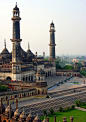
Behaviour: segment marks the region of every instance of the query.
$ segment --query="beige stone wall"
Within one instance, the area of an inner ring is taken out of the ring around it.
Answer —
[[[5,80],[6,80],[7,77],[11,77],[12,80],[12,73],[7,73],[3,72],[5,73],[0,73],[0,79]]]
[[[23,80],[23,76],[26,80],[26,77],[29,79],[29,76],[31,81],[31,76],[33,76],[33,81],[34,81],[36,77],[35,72],[34,70],[30,70],[32,71],[22,72],[21,76],[21,80]],[[30,80],[28,80],[28,81],[29,81]]]
[[[47,71],[47,73],[51,71],[51,75],[55,75],[56,73],[56,68],[54,67],[48,67],[50,68],[45,68],[44,70],[46,74]]]

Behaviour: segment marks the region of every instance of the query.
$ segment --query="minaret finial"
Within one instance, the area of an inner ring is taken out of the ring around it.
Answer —
[[[37,116],[38,118],[38,114],[37,112]]]
[[[28,41],[28,51],[30,49],[30,45]]]
[[[16,5],[17,7],[17,3],[16,1]]]
[[[6,39],[4,39],[4,46],[6,49]]]
[[[24,112],[24,107],[23,110]]]
[[[31,109],[30,111],[30,116],[31,114]]]

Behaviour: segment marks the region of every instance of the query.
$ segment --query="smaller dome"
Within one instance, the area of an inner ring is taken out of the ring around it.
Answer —
[[[31,121],[32,122],[34,118],[31,113],[31,110],[30,113],[27,117],[26,120],[27,122]]]
[[[47,122],[47,120],[45,119],[41,122]]]
[[[20,116],[20,119],[25,119],[26,117],[26,115],[24,111],[23,111]]]
[[[45,72],[40,68],[37,72],[37,74],[45,74]]]
[[[8,52],[7,48],[4,48],[1,53],[2,54],[9,54],[9,50]]]
[[[27,53],[20,47],[19,48],[21,52],[21,56],[22,58],[26,58],[27,57]]]
[[[53,20],[52,23],[49,25],[54,26]]]
[[[27,57],[35,57],[35,56],[31,51],[29,48],[27,51]]]
[[[33,117],[31,113],[31,109],[30,111],[30,115],[29,113],[28,117]]]
[[[10,111],[10,106],[8,106],[5,110],[6,113],[9,113]],[[12,108],[11,107],[11,109],[12,109]]]
[[[20,116],[20,113],[18,109],[17,109],[14,114],[14,116]]]
[[[41,120],[38,116],[38,113],[37,115],[34,119],[33,122],[43,122]]]

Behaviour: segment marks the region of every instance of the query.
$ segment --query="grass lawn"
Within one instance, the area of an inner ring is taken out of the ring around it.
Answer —
[[[54,115],[56,115],[56,121],[58,122],[60,122],[58,121],[63,122],[63,117],[67,117],[67,122],[70,122],[70,116],[73,116],[74,117],[74,121],[72,122],[86,122],[86,112],[80,110],[74,109],[75,110],[71,110],[66,112],[56,112],[52,115],[48,114],[47,116],[49,117],[49,122],[54,122]],[[41,118],[42,121],[44,118],[43,116],[39,118]]]

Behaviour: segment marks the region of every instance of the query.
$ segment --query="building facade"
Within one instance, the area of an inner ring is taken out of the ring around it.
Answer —
[[[54,32],[55,32],[54,28],[54,24],[52,22],[50,25],[50,56],[49,60],[47,61],[44,60],[44,56],[42,57],[38,57],[36,52],[36,55],[32,53],[28,45],[28,50],[26,52],[22,49],[21,44],[22,39],[20,37],[20,22],[21,18],[20,17],[20,13],[19,9],[16,4],[14,8],[13,9],[13,17],[11,19],[13,22],[13,30],[12,39],[10,39],[12,43],[12,52],[10,53],[7,48],[6,45],[6,40],[5,42],[3,51],[0,54],[0,78],[1,80],[5,80],[22,81],[28,81],[28,82],[32,81],[36,81],[36,75],[37,71],[41,68],[43,70],[44,70],[46,78],[47,77],[53,75],[55,75],[56,71],[55,66],[55,37]],[[53,61],[52,63],[52,59],[54,59]]]

